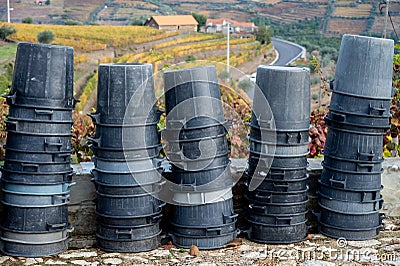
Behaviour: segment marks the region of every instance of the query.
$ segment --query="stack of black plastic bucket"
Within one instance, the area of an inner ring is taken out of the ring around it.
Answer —
[[[236,238],[237,230],[235,224],[237,215],[233,211],[232,191],[233,181],[229,166],[230,162],[228,156],[229,152],[226,136],[227,132],[221,100],[219,86],[215,68],[211,66],[165,72],[164,76],[165,84],[166,110],[167,115],[166,122],[165,138],[168,143],[167,155],[172,165],[172,173],[170,180],[173,185],[169,186],[172,203],[173,201],[170,233],[174,243],[181,247],[189,247],[195,245],[202,249],[212,249],[222,247]]]
[[[71,230],[68,220],[68,204],[73,172],[70,165],[72,113],[75,103],[73,96],[73,64],[74,56],[73,49],[69,47],[26,43],[19,43],[17,53],[12,88],[10,94],[5,96],[9,107],[8,118],[6,122],[7,136],[5,161],[2,170],[2,194],[3,214],[1,218],[1,251],[6,254],[14,256],[35,257],[45,256],[59,253],[67,249],[69,239],[68,234]]]
[[[250,135],[250,155],[246,172],[248,190],[244,195],[249,202],[247,219],[250,226],[248,233],[250,239],[257,242],[270,243],[288,243],[304,240],[307,234],[306,218],[307,208],[307,163],[306,156],[308,152],[308,136],[310,109],[310,71],[304,68],[268,66],[258,66],[256,85],[253,103],[253,111],[250,124],[251,128]]]
[[[333,92],[329,114],[326,120],[329,128],[324,153],[323,172],[320,180],[319,203],[321,210],[319,219],[321,232],[331,237],[358,240],[376,237],[379,233],[384,215],[380,213],[383,201],[380,194],[381,186],[383,136],[389,127],[389,111],[392,91],[391,86],[392,75],[393,41],[391,40],[349,35],[343,35],[336,71],[335,79],[332,85]]]
[[[152,66],[148,64],[105,64],[99,66],[98,94],[97,99],[97,112],[90,115],[96,126],[96,137],[91,139],[95,166],[92,172],[97,191],[97,212],[98,218],[97,243],[100,248],[106,251],[121,252],[140,252],[157,248],[160,242],[160,230],[159,223],[161,218],[162,204],[158,199],[158,194],[161,184],[161,177],[156,166],[160,149],[160,138],[157,130],[158,116],[154,106],[155,101]]]

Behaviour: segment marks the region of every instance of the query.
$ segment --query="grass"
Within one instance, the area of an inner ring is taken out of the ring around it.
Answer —
[[[0,75],[4,73],[4,70],[2,66],[11,61],[15,58],[17,48],[17,44],[5,44],[7,45],[0,46]]]

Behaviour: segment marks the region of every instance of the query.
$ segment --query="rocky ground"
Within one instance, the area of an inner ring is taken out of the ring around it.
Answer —
[[[386,221],[385,229],[375,240],[357,241],[336,240],[317,234],[310,234],[305,242],[287,245],[271,245],[259,244],[240,238],[232,242],[226,248],[208,251],[200,251],[195,247],[188,249],[180,249],[169,243],[155,250],[141,253],[106,253],[94,248],[70,250],[58,255],[42,258],[16,258],[5,256],[0,256],[0,264],[5,265],[197,265],[201,266],[222,265],[306,265],[310,266],[359,265],[400,265],[400,220],[392,219]]]

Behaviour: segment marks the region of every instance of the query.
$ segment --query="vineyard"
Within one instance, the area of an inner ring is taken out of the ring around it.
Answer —
[[[57,0],[51,1],[51,5],[39,7],[31,2],[32,1],[12,1],[13,10],[11,19],[15,22],[21,22],[24,17],[33,17],[34,23],[43,24],[62,24],[71,22],[87,25],[129,25],[133,22],[142,23],[148,18],[155,15],[187,14],[193,12],[199,13],[215,19],[222,17],[239,21],[263,21],[272,25],[279,25],[283,23],[291,23],[318,18],[324,22],[320,32],[336,36],[348,30],[348,19],[361,19],[369,25],[365,28],[358,25],[351,33],[381,35],[383,30],[381,20],[383,16],[378,9],[379,1],[367,0],[360,1],[350,0],[304,0],[300,1],[276,0],[268,0],[264,1],[258,0],[249,1],[241,0],[218,1],[206,0],[202,1],[190,0],[155,1],[151,0],[132,1],[124,0],[89,0],[85,1],[73,0]],[[400,15],[400,3],[391,0],[390,11],[394,22],[398,22]],[[0,1],[0,19],[6,20],[5,1]],[[329,29],[330,20],[342,20],[331,24],[339,27],[332,31],[332,25]],[[71,45],[78,45],[78,42],[70,41]],[[100,45],[93,41],[88,44]]]
[[[101,26],[71,26],[53,25],[23,24],[13,23],[12,25],[18,32],[10,36],[11,39],[29,42],[36,42],[38,33],[45,30],[50,30],[55,34],[56,38],[53,43],[61,45],[72,46],[76,50],[82,52],[87,52],[99,50],[103,50],[107,48],[122,48],[134,44],[138,44],[158,40],[177,35],[177,32],[170,33],[166,33],[153,28],[138,26],[111,26],[107,27]]]
[[[330,33],[337,34],[359,34],[360,32],[364,32],[367,26],[367,20],[355,20],[347,19],[331,18],[329,22],[328,32]]]
[[[356,7],[358,8],[348,7],[336,7],[334,13],[333,11],[333,16],[344,17],[348,17],[346,18],[352,17],[357,18],[364,17],[368,17],[372,8],[372,5],[370,4],[360,4]]]

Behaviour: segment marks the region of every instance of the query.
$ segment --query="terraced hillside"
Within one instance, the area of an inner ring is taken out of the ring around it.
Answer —
[[[96,70],[99,63],[108,63],[112,62],[123,63],[132,62],[151,63],[155,72],[174,64],[182,62],[191,62],[197,60],[206,60],[209,65],[209,61],[225,63],[226,59],[226,36],[219,34],[194,33],[187,35],[176,32],[169,33],[144,26],[74,26],[26,24],[11,24],[18,32],[8,37],[15,41],[24,41],[35,42],[37,33],[44,30],[52,30],[57,38],[52,42],[55,44],[72,46],[75,50],[75,96],[81,100],[77,107],[78,111],[88,112],[95,106],[96,100],[97,75]],[[271,45],[262,45],[253,38],[236,39],[234,38],[230,40],[231,50],[230,65],[241,69],[248,74],[253,73],[259,64],[271,62],[274,58],[273,50]],[[5,55],[3,59],[0,52],[0,58],[2,65],[7,64],[15,54],[15,44],[4,44],[10,46],[10,49],[0,49]],[[225,68],[218,67],[218,73],[222,72]],[[237,84],[239,76],[232,80]]]
[[[241,21],[260,18],[267,18],[267,22],[276,25],[283,23],[293,23],[306,19],[319,18],[324,21],[321,31],[326,34],[336,36],[348,32],[360,34],[369,34],[380,35],[383,30],[383,16],[378,9],[379,1],[369,0],[301,0],[297,1],[289,0],[224,0],[206,0],[202,1],[194,0],[174,0],[168,1],[146,0],[137,1],[125,0],[89,0],[85,1],[73,0],[51,0],[49,6],[37,6],[30,0],[10,0],[11,5],[14,9],[11,13],[12,21],[19,22],[25,17],[32,17],[35,23],[50,23],[55,24],[74,23],[108,25],[127,25],[134,21],[142,21],[153,15],[186,14],[192,12],[204,14],[211,18],[224,17]],[[395,1],[389,6],[394,25],[400,25],[400,3]],[[0,19],[6,20],[6,1],[0,1]],[[390,27],[389,34],[393,31]]]

